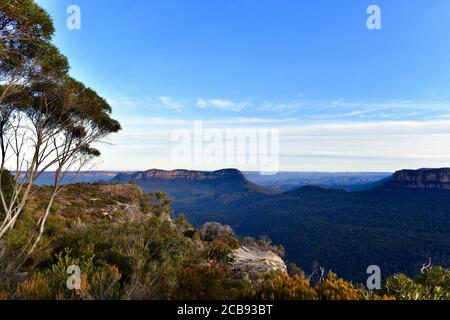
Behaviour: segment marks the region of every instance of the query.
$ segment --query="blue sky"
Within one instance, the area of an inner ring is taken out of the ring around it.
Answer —
[[[54,42],[70,60],[73,76],[92,87],[109,101],[125,130],[110,139],[110,145],[101,147],[104,155],[98,169],[136,170],[155,167],[171,169],[181,166],[170,162],[171,132],[180,128],[191,128],[193,120],[201,120],[207,128],[274,128],[280,131],[280,170],[323,171],[391,171],[403,168],[434,167],[450,166],[450,2],[446,0],[398,0],[394,1],[336,0],[129,0],[38,0],[52,16],[57,30]],[[382,30],[370,30],[366,27],[367,7],[376,3],[381,9]],[[66,29],[67,7],[74,4],[81,8],[81,30]],[[185,163],[185,167],[193,169],[218,169],[217,165]],[[244,165],[240,169],[251,170],[256,168]]]

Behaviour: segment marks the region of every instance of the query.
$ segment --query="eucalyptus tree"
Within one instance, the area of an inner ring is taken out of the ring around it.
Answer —
[[[0,238],[9,230],[13,228],[23,210],[33,188],[33,184],[42,172],[51,169],[55,169],[55,177],[52,194],[45,210],[38,222],[39,231],[31,252],[42,236],[47,218],[55,198],[63,188],[62,179],[69,170],[79,171],[101,153],[93,147],[110,134],[121,130],[120,124],[115,120],[111,118],[111,108],[105,99],[101,98],[94,90],[87,88],[81,83],[73,79],[66,74],[67,66],[66,62],[52,46],[49,53],[39,72],[39,76],[35,77],[28,87],[16,94],[10,96],[4,102],[12,111],[9,122],[10,130],[6,135],[9,148],[10,164],[14,165],[14,184],[12,196],[8,204],[6,198],[0,189],[0,196],[5,214],[4,219],[0,226]],[[2,163],[8,163],[4,156]]]
[[[41,72],[51,69],[50,65],[44,66],[42,61],[51,61],[55,56],[57,50],[49,44],[54,31],[54,27],[51,19],[48,14],[31,0],[1,0],[0,5],[0,154],[1,159],[0,170],[0,192],[1,204],[0,217],[4,218],[4,222],[0,222],[0,233],[5,224],[10,221],[13,203],[19,202],[13,195],[14,202],[7,206],[3,188],[9,183],[3,182],[6,163],[13,146],[18,149],[19,141],[20,115],[13,105],[14,98],[26,89],[32,78]],[[17,191],[17,184],[13,190]],[[45,56],[50,53],[49,57]]]
[[[108,103],[93,90],[86,87],[81,83],[69,77],[67,77],[59,89],[59,94],[52,91],[50,95],[55,95],[55,105],[45,110],[55,122],[50,127],[52,131],[51,138],[51,158],[55,168],[55,173],[51,196],[43,213],[38,222],[38,234],[29,253],[33,251],[43,234],[46,222],[56,197],[64,188],[62,181],[68,172],[78,172],[93,160],[100,155],[100,151],[95,148],[95,144],[103,141],[103,139],[112,133],[118,132],[121,128],[120,123],[110,117],[112,110]],[[38,95],[39,100],[45,95]],[[39,106],[39,101],[33,104]]]
[[[8,203],[0,187],[0,197],[2,208],[4,213],[3,220],[0,224],[0,239],[9,230],[13,228],[25,205],[32,191],[34,181],[43,172],[56,163],[54,151],[51,147],[53,136],[61,125],[61,118],[58,114],[64,99],[61,92],[69,67],[67,60],[52,44],[41,44],[34,59],[36,67],[29,71],[30,77],[29,82],[20,84],[20,89],[7,95],[0,104],[3,111],[3,116],[0,122],[1,130],[0,146],[1,150],[0,159],[0,170],[4,170],[8,166],[14,174],[13,192]]]
[[[33,184],[42,172],[51,169],[56,170],[53,192],[38,222],[38,232],[31,251],[42,236],[47,218],[55,198],[63,188],[61,181],[68,170],[79,170],[101,153],[94,146],[110,134],[120,130],[120,124],[111,117],[111,106],[93,90],[68,76],[69,66],[68,61],[50,41],[54,30],[51,20],[47,14],[32,1],[1,0],[0,9],[0,146],[0,219],[0,239],[15,226],[33,190]],[[1,180],[5,169],[9,169],[14,175],[7,197],[4,191],[5,185]]]

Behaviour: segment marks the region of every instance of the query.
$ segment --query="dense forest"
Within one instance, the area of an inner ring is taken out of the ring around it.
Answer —
[[[436,264],[450,266],[450,191],[441,190],[386,190],[376,189],[359,192],[350,192],[312,187],[305,187],[298,190],[277,195],[270,195],[262,199],[218,206],[211,204],[203,211],[197,206],[191,210],[187,207],[181,209],[195,225],[199,225],[206,221],[215,220],[231,225],[238,234],[251,236],[266,235],[286,248],[288,260],[296,263],[308,270],[316,263],[355,281],[365,281],[367,267],[374,264],[380,266],[385,277],[401,271],[412,276],[420,272],[420,267],[430,259]]]

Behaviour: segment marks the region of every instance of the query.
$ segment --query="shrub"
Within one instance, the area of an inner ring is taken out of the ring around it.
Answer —
[[[329,273],[322,283],[318,284],[315,288],[315,290],[320,300],[363,300],[364,298],[363,294],[351,283],[339,278],[333,273]]]
[[[121,298],[121,287],[120,282],[122,275],[118,268],[115,266],[106,266],[94,272],[94,273],[90,280],[90,284],[89,295],[98,300],[109,300],[113,299],[116,300]]]
[[[309,281],[304,278],[305,277],[295,275],[291,277],[283,273],[277,273],[268,277],[257,290],[256,297],[257,299],[268,300],[317,300],[318,296],[315,290],[310,285]]]
[[[229,278],[230,270],[222,266],[213,263],[209,264],[184,266],[177,273],[177,286],[174,299],[191,300],[222,300],[231,298],[227,292],[227,282]]]
[[[4,300],[8,300],[10,298],[10,294],[8,292],[4,291],[0,291],[0,301]]]
[[[211,260],[226,264],[231,264],[234,260],[234,258],[232,254],[232,249],[226,244],[222,242],[217,241],[213,241],[215,242],[210,243],[206,246],[205,253],[205,258]]]
[[[450,269],[446,269],[441,267],[432,267],[427,269],[421,274],[417,276],[414,280],[403,274],[397,274],[387,279],[384,288],[385,293],[394,297],[400,300],[450,300]]]
[[[288,272],[290,276],[296,276],[294,275],[301,276],[305,276],[305,274],[303,270],[294,263],[290,263],[288,266]]]
[[[19,283],[17,290],[16,297],[22,300],[49,300],[55,297],[52,293],[52,290],[47,280],[41,277],[37,277],[32,279]]]
[[[229,238],[234,238],[235,236],[234,232],[230,226],[221,224],[216,222],[208,222],[203,225],[199,230],[202,240],[210,242],[217,240],[222,241],[226,240]]]

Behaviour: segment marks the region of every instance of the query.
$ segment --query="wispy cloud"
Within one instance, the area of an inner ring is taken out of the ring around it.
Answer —
[[[187,120],[183,119],[169,118],[156,117],[140,116],[141,117],[135,116],[121,117],[121,122],[126,126],[148,126],[152,125],[171,126],[184,125],[192,123]]]
[[[253,105],[252,103],[247,100],[243,101],[236,101],[221,99],[208,99],[198,98],[196,103],[197,107],[204,109],[211,107],[214,108],[219,109],[236,112],[239,112],[246,108],[247,108]]]
[[[258,108],[259,111],[287,111],[291,113],[298,111],[299,111],[303,104],[302,102],[281,103],[275,103],[268,101],[264,101]]]
[[[225,99],[185,98],[174,98],[168,95],[164,95],[156,98],[141,98],[122,96],[109,98],[108,101],[117,113],[123,115],[139,114],[143,116],[164,116],[167,111],[188,114],[196,114],[199,119],[211,119],[211,112],[206,112],[206,109],[228,111],[231,118],[233,113],[243,112],[248,119],[256,119],[267,118],[271,121],[277,119],[283,122],[285,118],[300,118],[306,121],[314,122],[335,121],[343,120],[350,121],[389,121],[430,120],[449,119],[450,102],[442,101],[387,100],[383,101],[351,101],[341,100],[327,101],[298,99],[291,101],[256,101],[252,99],[238,100]]]
[[[237,129],[270,128],[278,129],[280,134],[280,160],[283,170],[328,171],[392,171],[404,168],[437,167],[450,166],[450,120],[428,121],[378,121],[374,122],[362,121],[356,122],[301,124],[302,119],[290,118],[281,119],[263,118],[243,118],[231,117],[223,119],[211,119],[203,122],[205,128]],[[172,131],[179,128],[193,129],[194,122],[186,119],[175,119],[135,117],[123,119],[125,131],[111,137],[113,145],[106,152],[107,167],[116,168],[126,165],[142,169],[158,166],[170,168],[170,147],[174,145],[171,136]]]
[[[393,100],[369,102],[365,101],[352,101],[336,100],[331,102],[331,106],[354,108],[361,108],[384,109],[413,109],[441,111],[446,110],[448,111],[450,107],[450,102],[442,101],[431,101],[409,100]]]
[[[190,120],[178,118],[145,117],[130,116],[126,117],[122,117],[121,121],[123,125],[128,126],[149,126],[153,125],[162,126],[192,126],[195,121],[200,121],[206,125],[227,125],[231,126],[236,125],[247,125],[270,124],[293,123],[299,119],[295,118],[259,118],[255,117],[251,118],[247,117],[239,117],[215,119],[201,120],[202,119],[194,120]]]
[[[106,99],[109,104],[115,108],[124,109],[134,108],[138,106],[140,104],[137,100],[130,97],[124,96],[121,96],[117,97],[109,97]]]
[[[280,119],[268,118],[239,118],[235,119],[232,119],[227,122],[231,124],[236,123],[240,123],[240,124],[244,123],[251,124],[269,124],[286,123],[293,122],[299,119],[297,118],[284,118]]]
[[[412,100],[397,100],[375,101],[355,101],[335,100],[328,102],[328,109],[322,109],[322,113],[312,117],[318,119],[329,119],[346,118],[356,120],[390,120],[394,121],[399,120],[433,120],[444,119],[446,114],[450,108],[450,102],[446,101],[436,101],[432,100],[428,101]]]
[[[450,120],[435,120],[431,121],[395,121],[359,122],[335,123],[300,125],[291,126],[280,128],[285,135],[302,135],[306,136],[310,135],[335,136],[352,135],[356,137],[363,135],[377,137],[388,135],[402,135],[411,136],[417,134],[450,134]]]
[[[178,101],[175,100],[170,97],[166,96],[163,96],[159,98],[159,101],[166,107],[171,110],[178,111],[176,112],[180,112],[184,109],[184,105],[182,102]]]

